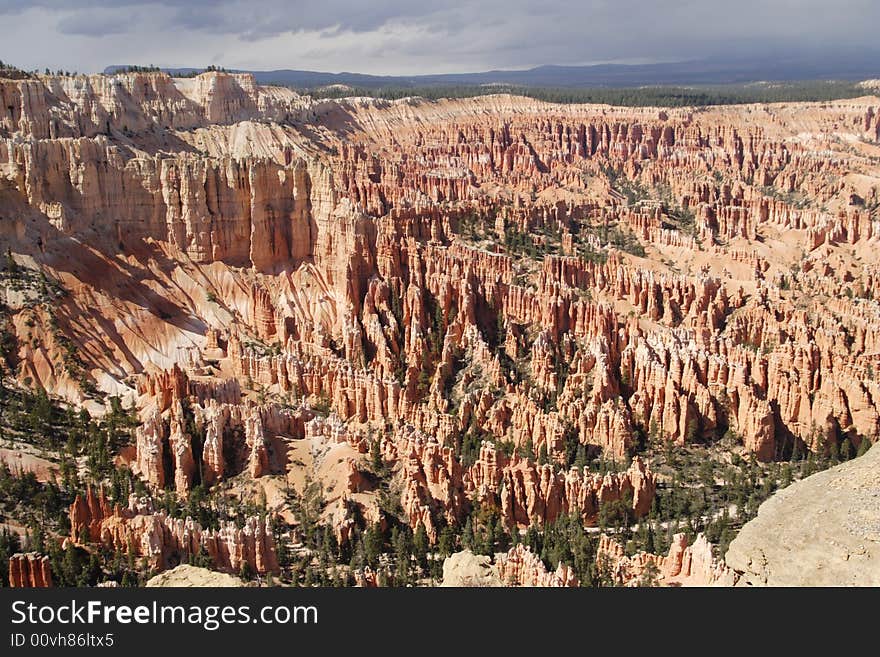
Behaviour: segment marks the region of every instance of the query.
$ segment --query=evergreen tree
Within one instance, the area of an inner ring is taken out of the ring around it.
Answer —
[[[640,587],[655,587],[659,586],[659,579],[660,573],[658,568],[654,562],[650,560],[638,580],[637,585]]]
[[[427,557],[429,547],[427,534],[424,526],[420,521],[414,535],[413,542],[413,554],[419,567],[423,570],[427,570],[428,566],[428,561]]]
[[[457,540],[456,539],[456,534],[453,528],[447,525],[441,531],[438,538],[438,551],[441,557],[446,557],[452,554],[456,549]]]
[[[364,555],[366,564],[373,568],[377,568],[379,563],[379,557],[382,552],[384,545],[384,535],[381,526],[378,522],[371,527],[367,529],[364,538]]]
[[[11,532],[4,527],[0,533],[0,586],[9,587],[8,573],[9,565],[9,560],[12,555],[21,551],[21,542],[18,534]]]

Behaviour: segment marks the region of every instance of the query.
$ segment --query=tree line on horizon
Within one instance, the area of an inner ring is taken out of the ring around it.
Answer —
[[[299,92],[318,98],[333,99],[362,96],[391,100],[413,97],[420,97],[432,100],[447,98],[466,98],[497,94],[519,95],[542,101],[564,104],[602,104],[622,106],[648,107],[652,106],[667,107],[702,106],[783,102],[817,102],[859,97],[870,93],[856,82],[831,80],[777,83],[749,83],[730,85],[685,86],[601,87],[585,88],[529,87],[510,85],[472,85],[450,86],[442,85],[423,87],[392,86],[373,88],[333,85],[309,88],[294,88]]]
[[[448,98],[467,98],[498,94],[510,94],[558,104],[601,104],[638,107],[687,107],[786,102],[823,102],[869,95],[869,91],[853,81],[833,80],[815,80],[791,82],[755,82],[719,85],[650,85],[634,87],[581,87],[525,86],[502,84],[468,85],[394,86],[367,87],[338,84],[309,87],[292,86],[281,81],[268,84],[287,87],[319,99],[339,99],[347,97],[369,97],[390,100],[417,97],[433,100]],[[0,60],[0,77],[25,78],[37,75],[38,70],[28,71]],[[115,69],[113,73],[148,73],[170,71],[154,65],[129,65]],[[174,73],[175,77],[194,77],[206,72],[227,72],[226,67],[210,65],[202,69]],[[46,67],[44,75],[77,76],[78,72],[62,70],[52,71]]]

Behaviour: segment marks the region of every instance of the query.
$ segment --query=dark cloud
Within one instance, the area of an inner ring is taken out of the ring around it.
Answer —
[[[59,32],[65,34],[98,37],[114,34],[123,34],[129,30],[132,20],[132,14],[126,11],[112,10],[91,10],[73,13],[60,18],[57,25]]]
[[[59,11],[89,11],[91,16],[96,16],[96,10],[110,10],[143,6],[152,6],[171,10],[169,21],[175,28],[257,37],[268,37],[291,31],[337,28],[354,32],[372,31],[384,25],[390,20],[430,19],[433,14],[452,9],[469,10],[478,5],[474,3],[437,0],[426,5],[405,0],[379,0],[356,2],[341,0],[264,0],[252,2],[237,0],[29,0],[0,0],[0,13],[16,13],[27,9],[44,8]],[[492,4],[503,7],[505,3],[492,2],[481,5]]]
[[[111,36],[121,34],[131,35],[132,54],[169,65],[190,65],[198,62],[180,61],[199,43],[217,55],[237,57],[228,65],[264,68],[303,67],[298,60],[309,54],[327,62],[325,69],[367,70],[386,64],[388,72],[418,72],[428,66],[474,70],[487,67],[525,67],[547,63],[568,64],[616,60],[669,60],[796,48],[877,47],[876,27],[880,22],[880,4],[875,0],[848,0],[845,9],[830,0],[551,0],[541,3],[530,0],[433,0],[427,3],[410,0],[77,0],[0,0],[0,17],[24,23],[37,12],[55,20],[32,21],[32,31],[42,30],[42,36],[81,37],[89,39],[89,53],[68,53],[67,57],[81,56],[83,69],[101,55],[109,61],[128,60]],[[320,69],[320,62],[308,61],[307,66]]]

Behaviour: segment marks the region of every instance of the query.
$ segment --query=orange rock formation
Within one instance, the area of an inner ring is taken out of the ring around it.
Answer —
[[[699,534],[693,544],[689,545],[685,534],[675,534],[667,556],[663,556],[640,552],[627,558],[623,546],[603,533],[600,539],[597,551],[597,559],[600,569],[604,569],[618,585],[637,586],[644,583],[649,564],[655,568],[656,584],[663,586],[734,586],[738,579],[737,575],[721,561],[714,558],[711,545],[702,534]]]
[[[48,556],[44,556],[34,553],[20,553],[12,555],[9,559],[9,586],[13,588],[39,588],[52,587],[52,576]]]
[[[247,518],[242,527],[233,522],[221,522],[218,529],[204,529],[191,518],[173,518],[132,496],[127,507],[115,505],[111,508],[103,490],[96,492],[90,487],[85,497],[77,496],[70,509],[71,541],[84,544],[94,543],[109,549],[126,553],[130,550],[137,557],[145,559],[151,569],[158,571],[174,566],[200,554],[207,554],[216,570],[239,573],[245,564],[255,573],[278,573],[278,563],[271,527],[268,522],[255,517]]]
[[[560,563],[555,572],[548,572],[539,557],[521,544],[519,544],[506,553],[499,555],[496,561],[496,569],[501,580],[510,586],[547,587],[577,587],[579,583],[569,567],[564,564]]]
[[[308,436],[308,440],[341,440],[361,455],[373,434],[398,479],[407,521],[434,534],[438,514],[452,521],[476,500],[497,505],[508,526],[541,523],[574,511],[590,523],[604,500],[630,499],[637,516],[649,509],[655,485],[650,469],[636,457],[628,471],[602,477],[570,468],[576,449],[622,463],[646,444],[708,442],[728,432],[760,460],[772,460],[797,448],[818,451],[847,439],[854,445],[880,431],[880,329],[877,208],[880,197],[878,97],[830,102],[667,110],[552,104],[503,95],[445,101],[352,99],[320,102],[284,89],[258,86],[250,76],[214,72],[181,81],[160,73],[0,80],[0,233],[13,258],[57,281],[66,293],[40,306],[38,289],[5,295],[9,328],[17,339],[17,376],[76,402],[84,401],[83,383],[137,399],[140,418],[133,469],[153,488],[173,487],[181,496],[197,484],[287,474],[299,467],[289,456],[314,416],[334,413],[343,428]],[[90,539],[134,545],[157,563],[203,545],[227,567],[256,559],[264,527],[200,531],[188,522],[129,507],[86,516]],[[363,467],[352,455],[345,499],[366,506]],[[462,457],[465,443],[479,450],[472,463]]]

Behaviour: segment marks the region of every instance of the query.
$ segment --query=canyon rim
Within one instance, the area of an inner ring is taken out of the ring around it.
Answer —
[[[14,587],[160,585],[257,586],[632,586],[875,585],[880,581],[877,441],[880,423],[880,99],[871,80],[845,98],[674,106],[555,103],[505,92],[441,98],[324,94],[259,83],[251,73],[214,69],[183,75],[135,67],[98,74],[37,73],[0,67],[0,358],[2,362],[0,470],[4,583]]]

